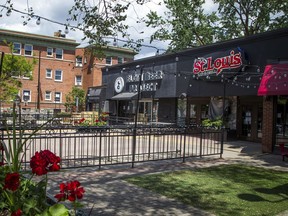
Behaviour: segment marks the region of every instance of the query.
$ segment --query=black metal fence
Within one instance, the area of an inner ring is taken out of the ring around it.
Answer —
[[[193,157],[202,157],[212,155],[217,155],[221,156],[223,152],[223,135],[221,130],[208,130],[204,128],[194,127],[158,126],[145,126],[134,128],[133,125],[122,126],[98,127],[81,127],[56,125],[47,125],[39,130],[29,140],[25,145],[21,154],[24,170],[30,169],[29,163],[32,156],[38,151],[48,149],[61,158],[61,168],[69,168],[97,166],[100,170],[102,166],[129,163],[133,167],[135,163],[139,162],[163,160],[176,159],[182,159],[184,162],[186,158]],[[1,141],[7,146],[9,138],[6,128],[2,127],[1,132]],[[35,127],[26,127],[22,132],[22,140],[30,136]],[[21,128],[20,127],[16,135],[19,140]]]

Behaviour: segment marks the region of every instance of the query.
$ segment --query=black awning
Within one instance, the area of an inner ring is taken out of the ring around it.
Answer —
[[[93,88],[89,88],[87,96],[87,101],[90,102],[98,102],[100,99],[101,94],[102,90],[101,88],[96,88],[98,89]]]
[[[130,92],[123,92],[125,93],[121,93],[116,95],[111,98],[111,100],[136,100],[137,98],[138,93]]]

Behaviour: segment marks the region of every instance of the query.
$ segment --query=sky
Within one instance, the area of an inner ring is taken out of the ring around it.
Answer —
[[[159,5],[162,0],[150,0],[152,1],[140,6],[135,3],[131,6],[127,12],[127,23],[129,26],[129,33],[131,38],[135,40],[141,38],[145,40],[142,44],[156,47],[156,48],[142,47],[138,55],[135,56],[135,59],[139,59],[156,55],[157,48],[162,54],[166,50],[169,43],[169,41],[155,41],[150,45],[150,37],[155,29],[148,28],[142,23],[137,23],[137,18],[143,18],[150,10],[157,11],[161,16],[166,9],[163,4]],[[12,0],[14,9],[21,11],[27,12],[28,8],[32,7],[35,15],[37,15],[62,23],[66,23],[66,18],[68,18],[68,11],[74,5],[74,0],[67,0],[63,1],[55,0]],[[39,26],[36,23],[36,17],[29,21],[26,26],[22,24],[25,19],[25,15],[13,11],[10,16],[6,16],[6,10],[1,11],[2,7],[0,7],[0,28],[5,29],[20,31],[50,36],[53,36],[55,31],[62,30],[63,33],[66,27],[42,19]],[[81,40],[83,37],[83,33],[79,30],[71,31],[66,35],[67,38],[74,39],[78,42],[84,44],[87,42]],[[204,9],[210,11],[214,6],[212,0],[206,0]],[[6,0],[0,0],[0,5],[5,5]],[[121,41],[117,44],[121,47]],[[90,0],[91,3],[97,0]]]

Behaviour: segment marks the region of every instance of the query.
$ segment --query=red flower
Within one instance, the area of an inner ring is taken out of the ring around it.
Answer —
[[[85,120],[85,118],[83,118],[79,120],[79,123],[83,123]]]
[[[20,184],[20,177],[19,173],[7,173],[5,178],[5,182],[4,189],[8,189],[12,191],[16,191],[19,188]]]
[[[100,121],[97,119],[94,121],[97,123]]]
[[[57,171],[61,168],[60,167],[58,163],[60,163],[60,157],[56,156],[55,154],[48,150],[43,150],[45,151],[36,152],[34,156],[31,158],[30,162],[30,166],[32,169],[32,173],[33,173],[40,176],[41,175],[47,174],[48,171]]]
[[[22,213],[21,209],[19,209],[16,211],[11,213],[11,216],[21,216],[22,214]]]
[[[72,181],[67,183],[67,185],[63,183],[60,184],[60,193],[54,196],[58,201],[64,201],[67,199],[72,202],[73,202],[77,199],[82,199],[85,191],[83,187],[80,187],[80,185],[79,181],[75,180],[77,181]]]

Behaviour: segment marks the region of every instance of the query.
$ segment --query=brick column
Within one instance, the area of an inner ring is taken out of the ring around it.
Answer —
[[[265,97],[264,95],[263,100],[263,113],[262,132],[262,152],[265,153],[271,153],[273,149],[273,136],[274,128],[273,130],[274,120],[274,109],[273,104],[274,97],[270,96]]]

